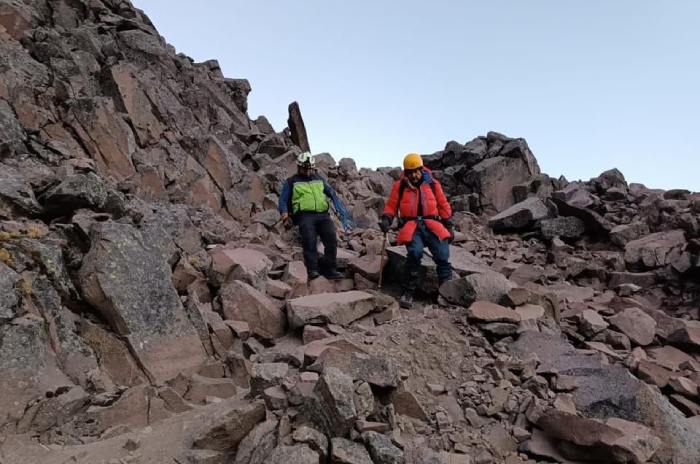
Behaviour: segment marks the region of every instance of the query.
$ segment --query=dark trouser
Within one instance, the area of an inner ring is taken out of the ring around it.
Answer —
[[[336,271],[337,240],[335,226],[328,213],[303,212],[298,215],[297,222],[300,232],[303,250],[304,262],[308,273],[314,271],[319,272],[319,261],[317,247],[317,237],[319,235],[324,246],[323,267],[323,273],[331,273]]]
[[[424,248],[427,246],[431,253],[436,264],[439,284],[449,280],[452,274],[452,268],[449,262],[449,245],[447,240],[440,240],[434,233],[429,230],[423,222],[419,222],[412,240],[406,247],[408,252],[403,287],[404,291],[411,293],[415,292],[419,282],[420,277],[419,272]]]

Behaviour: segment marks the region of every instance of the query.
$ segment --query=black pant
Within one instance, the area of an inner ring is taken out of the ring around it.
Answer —
[[[317,237],[319,235],[324,246],[323,269],[323,273],[331,273],[336,271],[337,240],[335,226],[328,213],[303,212],[298,214],[296,221],[299,227],[301,238],[305,265],[308,273],[314,271],[319,272],[319,263],[317,247]]]

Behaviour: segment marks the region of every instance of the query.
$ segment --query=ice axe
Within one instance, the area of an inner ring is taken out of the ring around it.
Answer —
[[[380,265],[378,283],[377,289],[381,289],[383,280],[383,272],[385,257],[385,253],[388,237],[388,232],[384,232],[384,238],[381,250],[380,259]]]

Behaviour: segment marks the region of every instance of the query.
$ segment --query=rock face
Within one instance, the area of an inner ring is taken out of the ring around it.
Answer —
[[[97,308],[115,332],[127,339],[131,348],[150,377],[157,382],[164,382],[181,372],[194,373],[204,361],[206,354],[199,337],[190,323],[178,296],[173,287],[170,269],[160,253],[146,242],[142,234],[129,225],[113,223],[96,224],[91,233],[91,247],[79,272],[80,287],[85,299]]]
[[[442,151],[423,157],[448,192],[457,231],[449,250],[455,276],[438,291],[434,263],[426,250],[414,311],[401,311],[391,295],[402,278],[406,248],[391,246],[395,232],[389,233],[383,291],[376,291],[384,239],[376,224],[399,168],[359,169],[353,160],[318,154],[317,167],[341,196],[359,227],[343,232],[338,262],[347,279],[308,281],[295,232],[285,230],[276,207],[282,182],[295,168],[297,154],[310,146],[298,103],[289,106],[289,127],[277,132],[265,117],[248,118],[249,82],[225,77],[215,59],[198,64],[168,45],[145,15],[125,0],[0,0],[0,454],[4,463],[83,462],[301,463],[502,462],[587,460],[698,464],[700,437],[697,433],[700,331],[700,194],[680,189],[665,192],[628,182],[616,168],[588,181],[571,182],[543,174],[525,141],[493,132],[465,143],[449,142]]]

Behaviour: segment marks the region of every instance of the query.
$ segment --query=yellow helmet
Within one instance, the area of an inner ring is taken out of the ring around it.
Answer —
[[[404,170],[410,170],[419,168],[423,167],[423,163],[422,159],[420,155],[416,153],[409,153],[404,157],[403,164]]]

